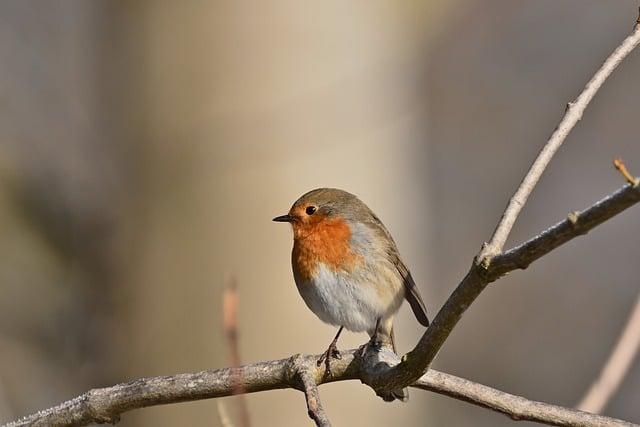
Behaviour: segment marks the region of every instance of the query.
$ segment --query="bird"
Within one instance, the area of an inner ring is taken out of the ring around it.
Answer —
[[[318,366],[324,361],[326,365],[326,372],[330,374],[330,359],[341,357],[336,344],[343,329],[355,332],[367,332],[371,338],[367,344],[378,350],[384,345],[391,346],[396,353],[393,329],[393,320],[403,301],[407,300],[418,322],[427,328],[429,324],[426,308],[412,275],[401,258],[397,246],[390,233],[375,213],[356,196],[346,191],[334,188],[318,188],[305,193],[294,202],[287,214],[275,217],[273,221],[290,223],[293,231],[293,244],[291,259],[294,280],[300,295],[310,310],[322,321],[339,328],[337,333],[327,349],[318,360]],[[405,388],[382,396],[385,401],[397,400],[406,401],[409,395]]]

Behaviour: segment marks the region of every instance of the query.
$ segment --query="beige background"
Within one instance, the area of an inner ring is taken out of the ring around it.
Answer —
[[[315,318],[296,293],[290,270],[291,233],[286,226],[270,222],[304,192],[317,186],[336,186],[356,193],[376,211],[391,230],[420,287],[432,317],[464,272],[483,239],[487,238],[516,183],[560,117],[564,107],[630,27],[637,10],[632,0],[606,5],[598,1],[452,2],[332,1],[303,2],[278,0],[267,2],[81,2],[0,1],[0,267],[0,422],[57,403],[89,388],[143,376],[200,370],[229,364],[221,329],[221,291],[225,274],[234,274],[239,282],[242,356],[248,362],[323,350],[335,331]],[[603,362],[638,291],[635,258],[639,217],[635,209],[489,289],[463,319],[435,363],[438,368],[536,399],[572,406],[581,396]],[[622,183],[610,166],[611,157],[622,154],[633,171],[640,171],[636,124],[640,59],[634,54],[608,82],[541,182],[514,233],[513,243],[528,237],[575,209],[583,208]],[[322,397],[334,425],[507,426],[509,419],[453,400],[414,390],[408,405],[382,403],[370,390],[355,382],[322,386]],[[215,400],[139,410],[123,416],[124,426],[220,425]],[[302,395],[291,390],[247,396],[253,425],[309,426]],[[639,422],[640,370],[635,366],[605,413]],[[408,350],[423,330],[404,306],[396,326],[400,349]],[[342,347],[361,345],[366,336],[348,333],[341,341]],[[234,414],[234,399],[223,400]]]

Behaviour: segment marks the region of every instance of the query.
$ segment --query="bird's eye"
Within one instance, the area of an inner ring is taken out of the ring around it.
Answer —
[[[305,210],[305,211],[307,215],[311,215],[315,213],[317,209],[315,206],[308,206]]]

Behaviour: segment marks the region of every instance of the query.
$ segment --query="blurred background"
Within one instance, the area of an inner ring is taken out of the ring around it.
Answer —
[[[290,269],[291,231],[270,219],[285,212],[301,193],[319,186],[336,186],[358,194],[390,228],[433,316],[466,271],[474,254],[489,236],[512,191],[565,110],[603,60],[629,32],[637,15],[637,1],[558,0],[424,1],[188,1],[66,1],[1,0],[0,13],[0,423],[55,404],[93,388],[140,377],[201,370],[228,365],[229,358],[221,326],[221,298],[225,275],[234,274],[239,285],[240,347],[244,363],[322,351],[336,331],[315,318],[297,294]],[[640,208],[635,208],[487,289],[458,326],[436,360],[434,367],[526,397],[571,406],[580,400],[606,360],[639,291],[637,265]],[[605,85],[547,171],[516,226],[510,244],[517,243],[621,186],[622,178],[612,169],[611,158],[622,155],[632,172],[640,175],[640,147],[637,130],[640,93],[640,53],[635,51]],[[336,426],[509,426],[508,418],[446,397],[413,390],[409,404],[385,404],[357,381],[321,387],[325,408]],[[123,416],[122,426],[220,426],[216,400],[136,410]],[[310,426],[301,393],[289,389],[247,396],[252,425]],[[640,364],[634,366],[604,413],[640,423]],[[405,305],[395,326],[400,349],[407,352],[423,330]],[[348,333],[341,339],[341,348],[362,345],[367,336]],[[233,420],[238,402],[223,399]]]

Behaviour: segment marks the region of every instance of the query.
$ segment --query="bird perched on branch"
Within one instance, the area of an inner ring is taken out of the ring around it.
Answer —
[[[356,332],[367,332],[371,338],[369,343],[378,348],[383,345],[391,345],[396,352],[393,334],[393,318],[405,298],[408,301],[418,321],[426,327],[429,323],[424,304],[411,274],[401,259],[394,240],[378,217],[361,201],[354,195],[342,190],[329,188],[319,188],[306,193],[297,200],[286,215],[275,217],[273,221],[291,223],[293,230],[292,268],[297,289],[307,305],[322,321],[339,327],[337,334],[318,362],[319,366],[324,360],[330,373],[330,358],[340,358],[337,342],[343,328]],[[386,400],[407,400],[407,390],[397,390],[387,396],[381,396]]]

